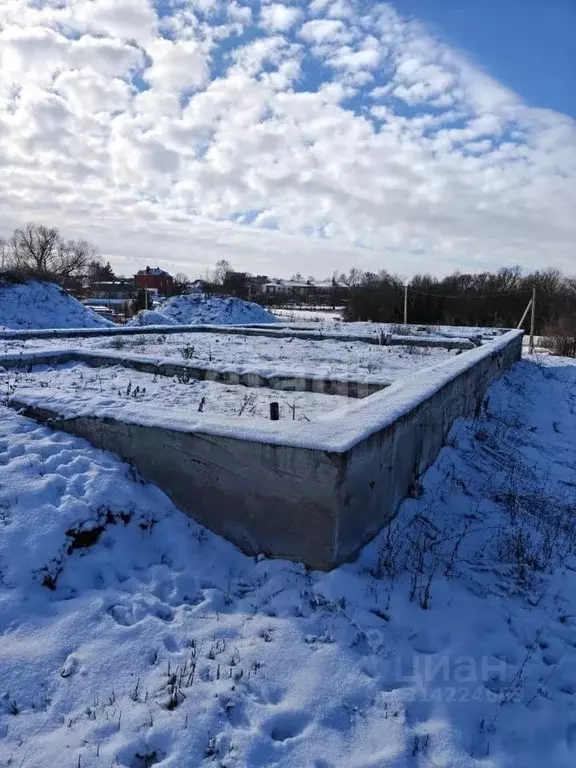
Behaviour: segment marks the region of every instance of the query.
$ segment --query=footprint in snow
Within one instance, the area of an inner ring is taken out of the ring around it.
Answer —
[[[298,736],[303,732],[310,722],[310,717],[304,712],[296,710],[291,710],[278,713],[263,724],[263,729],[268,732],[272,740],[278,742],[283,742]]]
[[[79,662],[77,657],[73,654],[69,655],[64,664],[60,673],[60,677],[67,678],[72,676],[77,672]]]

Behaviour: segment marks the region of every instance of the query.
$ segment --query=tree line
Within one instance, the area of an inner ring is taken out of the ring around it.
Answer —
[[[426,274],[417,274],[408,282],[407,303],[409,324],[499,327],[516,327],[535,289],[536,293],[536,333],[576,337],[576,277],[570,277],[553,268],[524,273],[519,266],[501,268],[495,272],[466,273],[458,271],[441,278]],[[57,228],[34,224],[15,229],[7,240],[0,239],[0,273],[17,279],[31,277],[55,282],[68,290],[80,293],[92,284],[115,279],[110,263],[105,264],[93,245],[82,239],[75,240],[64,237]],[[344,307],[345,320],[402,323],[404,315],[405,282],[401,277],[385,271],[373,272],[353,268],[346,274],[333,273],[333,290],[316,295],[312,289],[307,296],[298,295],[291,298],[300,304],[324,302]],[[227,260],[220,260],[206,277],[205,288],[208,292],[231,295],[266,303],[291,301],[287,295],[273,299],[258,294],[259,284],[268,279],[264,276],[253,277],[249,273],[235,271]],[[190,292],[191,282],[185,274],[177,274],[173,294]],[[300,274],[293,277],[303,280]]]
[[[517,326],[532,296],[532,290],[536,289],[536,333],[547,333],[555,324],[576,325],[576,278],[565,276],[559,269],[549,268],[524,274],[520,267],[503,267],[496,272],[466,273],[458,271],[441,278],[426,274],[415,275],[408,283],[407,298],[407,312],[409,324],[454,325],[512,328]],[[360,272],[356,269],[344,309],[345,319],[353,321],[363,320],[402,323],[404,317],[405,283],[401,278],[383,271],[378,273]]]

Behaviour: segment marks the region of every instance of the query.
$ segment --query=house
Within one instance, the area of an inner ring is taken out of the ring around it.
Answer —
[[[291,280],[275,280],[264,284],[263,289],[263,293],[267,295],[275,295],[308,296],[312,294],[319,294],[330,293],[336,289],[345,290],[349,289],[350,285],[332,280],[319,281],[319,282],[308,281],[304,282]]]
[[[133,296],[135,284],[133,279],[129,278],[118,277],[112,280],[102,281],[96,281],[90,284],[90,297],[95,298],[102,297],[108,299],[119,299],[128,300]],[[101,303],[106,304],[106,302]]]
[[[148,266],[144,270],[140,270],[134,277],[134,283],[137,289],[144,288],[150,289],[157,294],[164,296],[171,296],[173,292],[173,279],[171,275],[158,267],[152,268]]]
[[[191,283],[190,288],[190,293],[203,293],[206,291],[207,281],[200,279],[196,279]]]
[[[290,280],[275,280],[265,283],[263,286],[263,293],[269,295],[284,295],[288,294],[297,295],[307,295],[313,287],[313,284],[306,282],[302,282]]]

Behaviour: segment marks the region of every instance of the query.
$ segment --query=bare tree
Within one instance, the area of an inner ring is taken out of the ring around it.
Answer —
[[[173,283],[173,295],[186,294],[190,293],[191,287],[191,281],[185,273],[179,272],[174,276]]]
[[[227,273],[232,271],[231,264],[226,260],[222,259],[217,262],[214,271],[214,282],[221,285],[223,284],[226,277]]]
[[[39,225],[27,224],[24,228],[15,230],[12,239],[12,249],[16,268],[33,272],[39,275],[46,275],[51,271],[50,267],[59,243],[60,235],[56,228]]]
[[[100,260],[95,247],[84,240],[65,240],[57,228],[28,223],[25,227],[15,230],[4,254],[5,267],[15,269],[25,274],[58,281],[64,283],[73,276],[78,276],[86,272],[91,262]]]
[[[97,259],[97,252],[94,246],[84,240],[69,240],[65,241],[60,239],[58,243],[55,257],[51,266],[51,271],[57,276],[64,280],[74,275],[80,274],[86,271],[90,263]]]
[[[9,244],[2,238],[0,238],[0,271],[3,271],[9,268],[9,263],[10,253]]]

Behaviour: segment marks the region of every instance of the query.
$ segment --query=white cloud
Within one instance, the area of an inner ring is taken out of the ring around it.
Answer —
[[[207,56],[199,43],[193,40],[175,42],[165,39],[157,38],[148,45],[147,52],[152,57],[152,65],[146,70],[145,78],[153,86],[160,89],[181,91],[187,88],[197,88],[205,84],[208,74],[208,67]]]
[[[342,21],[338,20],[324,19],[315,19],[304,24],[301,28],[299,33],[302,38],[308,41],[319,45],[327,43],[334,44],[348,41],[351,36]]]
[[[576,128],[573,120],[550,111],[535,109],[411,21],[406,23],[388,3],[367,7],[339,0],[313,0],[304,24],[295,5],[225,3],[221,0],[174,4],[173,16],[160,20],[146,0],[73,0],[54,3],[0,4],[0,225],[5,231],[27,220],[54,221],[73,236],[87,236],[127,272],[164,252],[168,268],[193,272],[205,269],[216,258],[226,257],[240,268],[273,274],[298,271],[325,275],[351,267],[402,269],[405,273],[520,263],[530,267],[551,262],[570,270],[576,233]],[[241,226],[225,219],[253,222]]]
[[[0,31],[0,76],[3,83],[10,82],[22,82],[30,78],[40,82],[45,82],[46,78],[50,78],[54,70],[65,63],[66,51],[69,46],[67,39],[51,29],[44,27],[23,28],[18,26],[8,26]]]
[[[265,6],[261,9],[260,18],[260,24],[262,28],[270,32],[285,32],[295,25],[302,15],[301,10],[295,7],[291,7],[276,3]]]
[[[89,70],[76,70],[61,73],[55,80],[53,84],[54,91],[65,98],[73,111],[80,115],[84,113],[93,114],[103,112],[109,113],[122,112],[127,108],[131,98],[130,88],[125,82],[117,78],[106,78]]]
[[[157,16],[148,0],[98,0],[75,0],[71,3],[65,3],[70,13],[72,23],[83,26],[92,31],[125,40],[136,40],[140,42],[145,42],[151,39],[157,23]]]
[[[244,24],[249,24],[252,20],[252,11],[250,7],[238,4],[237,2],[232,2],[227,5],[227,14],[230,20]]]
[[[126,75],[132,70],[142,68],[144,61],[143,53],[139,48],[127,44],[119,40],[108,38],[94,37],[90,35],[84,35],[71,43],[68,62],[71,67],[80,69],[89,68],[106,77],[122,77]]]

